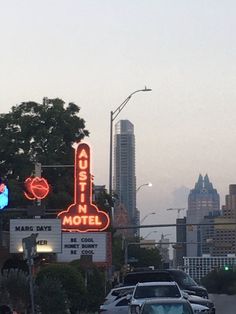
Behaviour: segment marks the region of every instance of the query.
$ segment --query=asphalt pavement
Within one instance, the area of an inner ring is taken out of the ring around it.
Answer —
[[[209,298],[214,302],[216,310],[216,314],[236,314],[236,295],[215,295],[211,294],[210,293]]]

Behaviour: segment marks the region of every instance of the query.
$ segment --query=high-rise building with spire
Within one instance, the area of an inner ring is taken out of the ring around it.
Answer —
[[[130,224],[135,224],[137,219],[136,210],[136,187],[135,164],[135,144],[134,127],[132,123],[128,120],[121,120],[116,123],[115,128],[115,134],[114,157],[114,176],[113,180],[114,184],[114,190],[117,195],[118,199],[117,203],[123,206],[127,210]]]
[[[188,199],[188,207],[186,219],[187,224],[198,224],[203,222],[205,217],[214,216],[218,214],[220,210],[220,197],[217,191],[213,186],[209,179],[207,173],[204,177],[200,174],[197,182],[195,185],[194,189],[191,190]],[[201,256],[202,254],[203,235],[202,230],[200,226],[191,225],[193,226],[187,226],[186,238],[187,242],[187,256]]]

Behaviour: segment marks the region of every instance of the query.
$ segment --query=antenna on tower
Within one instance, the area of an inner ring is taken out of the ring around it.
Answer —
[[[167,211],[172,210],[176,210],[177,212],[177,218],[180,218],[180,212],[181,210],[185,210],[185,208],[168,208],[165,210],[169,210]]]

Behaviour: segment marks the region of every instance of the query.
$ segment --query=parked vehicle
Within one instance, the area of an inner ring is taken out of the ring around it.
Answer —
[[[132,295],[133,291],[135,287],[135,285],[133,286],[124,286],[116,288],[111,289],[111,290],[107,295],[104,300],[104,305],[107,304],[111,303],[129,294],[130,295]]]
[[[166,298],[162,299],[150,299],[145,301],[142,306],[139,312],[137,313],[144,314],[194,314],[194,312],[190,304],[187,300],[183,299],[167,298],[169,299]]]
[[[187,298],[187,299],[191,304],[194,308],[195,305],[200,305],[208,308],[209,310],[209,312],[207,313],[213,314],[217,313],[216,312],[214,303],[209,299],[204,298],[197,296],[192,295],[188,295]]]
[[[129,310],[129,301],[127,297],[125,296],[126,297],[121,297],[114,301],[106,304],[101,305],[99,311],[100,314],[119,314],[117,313],[124,314],[128,314]]]
[[[176,299],[179,298],[179,299],[183,298],[183,296],[180,289],[177,284],[178,283],[167,281],[169,282],[152,282],[138,283],[135,287],[132,295],[130,299],[130,313],[133,314],[139,313],[139,310],[142,305],[147,299],[154,298],[172,298]]]
[[[124,278],[124,285],[134,285],[138,283],[138,282],[163,281],[173,281],[177,282],[181,290],[185,291],[189,294],[197,295],[201,297],[208,298],[208,293],[206,289],[204,287],[200,286],[187,274],[184,271],[175,269],[168,269],[164,270],[150,270],[135,272],[131,272],[127,274]]]

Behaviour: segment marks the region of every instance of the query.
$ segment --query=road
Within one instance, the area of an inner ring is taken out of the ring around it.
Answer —
[[[236,295],[231,296],[227,295],[214,295],[210,294],[209,297],[214,303],[216,308],[216,314],[235,314],[236,312]]]

